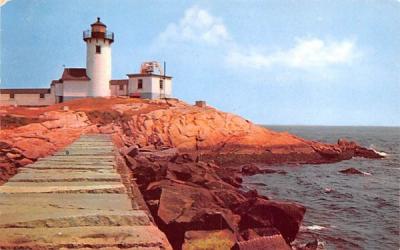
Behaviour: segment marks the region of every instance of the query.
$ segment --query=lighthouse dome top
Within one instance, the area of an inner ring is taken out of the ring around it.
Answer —
[[[106,28],[106,25],[100,21],[100,17],[97,17],[97,21],[95,23],[91,24],[92,29],[93,27],[94,26],[101,26]]]
[[[91,24],[91,29],[83,32],[83,40],[86,42],[91,42],[93,38],[97,40],[96,41],[99,39],[103,39],[104,41],[108,41],[109,43],[113,43],[114,39],[114,33],[112,32],[107,31],[106,27],[107,27],[105,24],[100,21],[100,17],[97,17],[97,21],[95,23]]]

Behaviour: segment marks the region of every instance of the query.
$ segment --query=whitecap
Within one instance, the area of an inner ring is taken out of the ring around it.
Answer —
[[[325,229],[327,228],[322,226],[316,225],[312,225],[310,226],[305,226],[304,229],[309,230],[314,230],[318,231],[319,230]]]
[[[363,175],[369,175],[367,176],[373,175],[371,173],[367,172],[361,171]]]
[[[370,149],[372,150],[379,155],[385,157],[389,155],[385,152],[376,150],[373,145],[370,145]]]

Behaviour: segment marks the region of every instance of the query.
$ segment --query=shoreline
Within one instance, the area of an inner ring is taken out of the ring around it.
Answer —
[[[135,100],[119,98],[104,99],[99,98],[70,101],[68,111],[59,110],[63,106],[57,105],[31,111],[27,108],[11,108],[5,111],[7,115],[15,113],[23,117],[38,117],[40,121],[33,119],[33,123],[19,125],[18,120],[6,118],[12,123],[16,123],[17,127],[0,131],[0,153],[2,173],[0,177],[3,182],[16,173],[18,167],[33,163],[38,159],[50,155],[69,144],[83,134],[89,133],[112,134],[114,142],[127,166],[123,172],[126,183],[136,194],[140,192],[145,204],[158,226],[167,236],[175,249],[209,239],[211,243],[231,246],[245,244],[279,245],[285,250],[296,237],[305,213],[305,207],[294,202],[284,202],[272,200],[253,191],[244,192],[241,188],[242,176],[260,173],[267,170],[257,168],[253,163],[274,164],[313,164],[332,163],[357,157],[378,159],[384,157],[371,150],[360,146],[352,141],[340,140],[335,144],[329,144],[308,140],[286,133],[275,132],[255,125],[240,117],[219,111],[211,107],[201,108],[178,101],[166,104],[162,101]]]

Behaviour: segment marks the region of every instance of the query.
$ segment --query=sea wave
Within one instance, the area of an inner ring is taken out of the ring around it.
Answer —
[[[322,230],[327,228],[322,226],[316,225],[312,225],[310,226],[302,226],[301,229],[306,230],[315,231],[317,231]]]
[[[370,147],[369,148],[379,155],[385,157],[389,155],[385,152],[376,150],[374,147],[374,145],[370,145]]]

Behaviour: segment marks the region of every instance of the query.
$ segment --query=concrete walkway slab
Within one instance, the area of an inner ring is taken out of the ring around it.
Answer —
[[[80,181],[120,181],[120,175],[116,173],[97,173],[92,171],[80,172],[76,172],[70,171],[72,172],[67,172],[59,175],[55,175],[52,173],[46,172],[20,173],[9,179],[9,182],[49,182],[70,181],[75,181],[73,182]]]
[[[0,194],[3,193],[13,194],[16,193],[126,193],[125,187],[122,183],[118,182],[90,182],[85,182],[9,182],[2,186],[0,186]]]
[[[144,249],[148,250],[153,249],[165,249],[166,240],[154,226],[147,226],[135,227],[125,226],[113,227],[98,226],[94,227],[80,227],[58,228],[18,228],[0,229],[0,240],[2,246],[11,248],[17,246],[22,247],[19,249],[27,249],[31,248],[36,249],[41,247],[44,248],[62,249],[63,246],[66,249],[99,249],[103,248],[112,249]]]
[[[164,234],[152,224],[146,211],[140,210],[136,202],[131,200],[116,168],[115,149],[110,136],[98,135],[83,136],[62,151],[19,169],[18,173],[6,183],[0,187],[0,249],[109,249],[171,249],[169,244]]]

